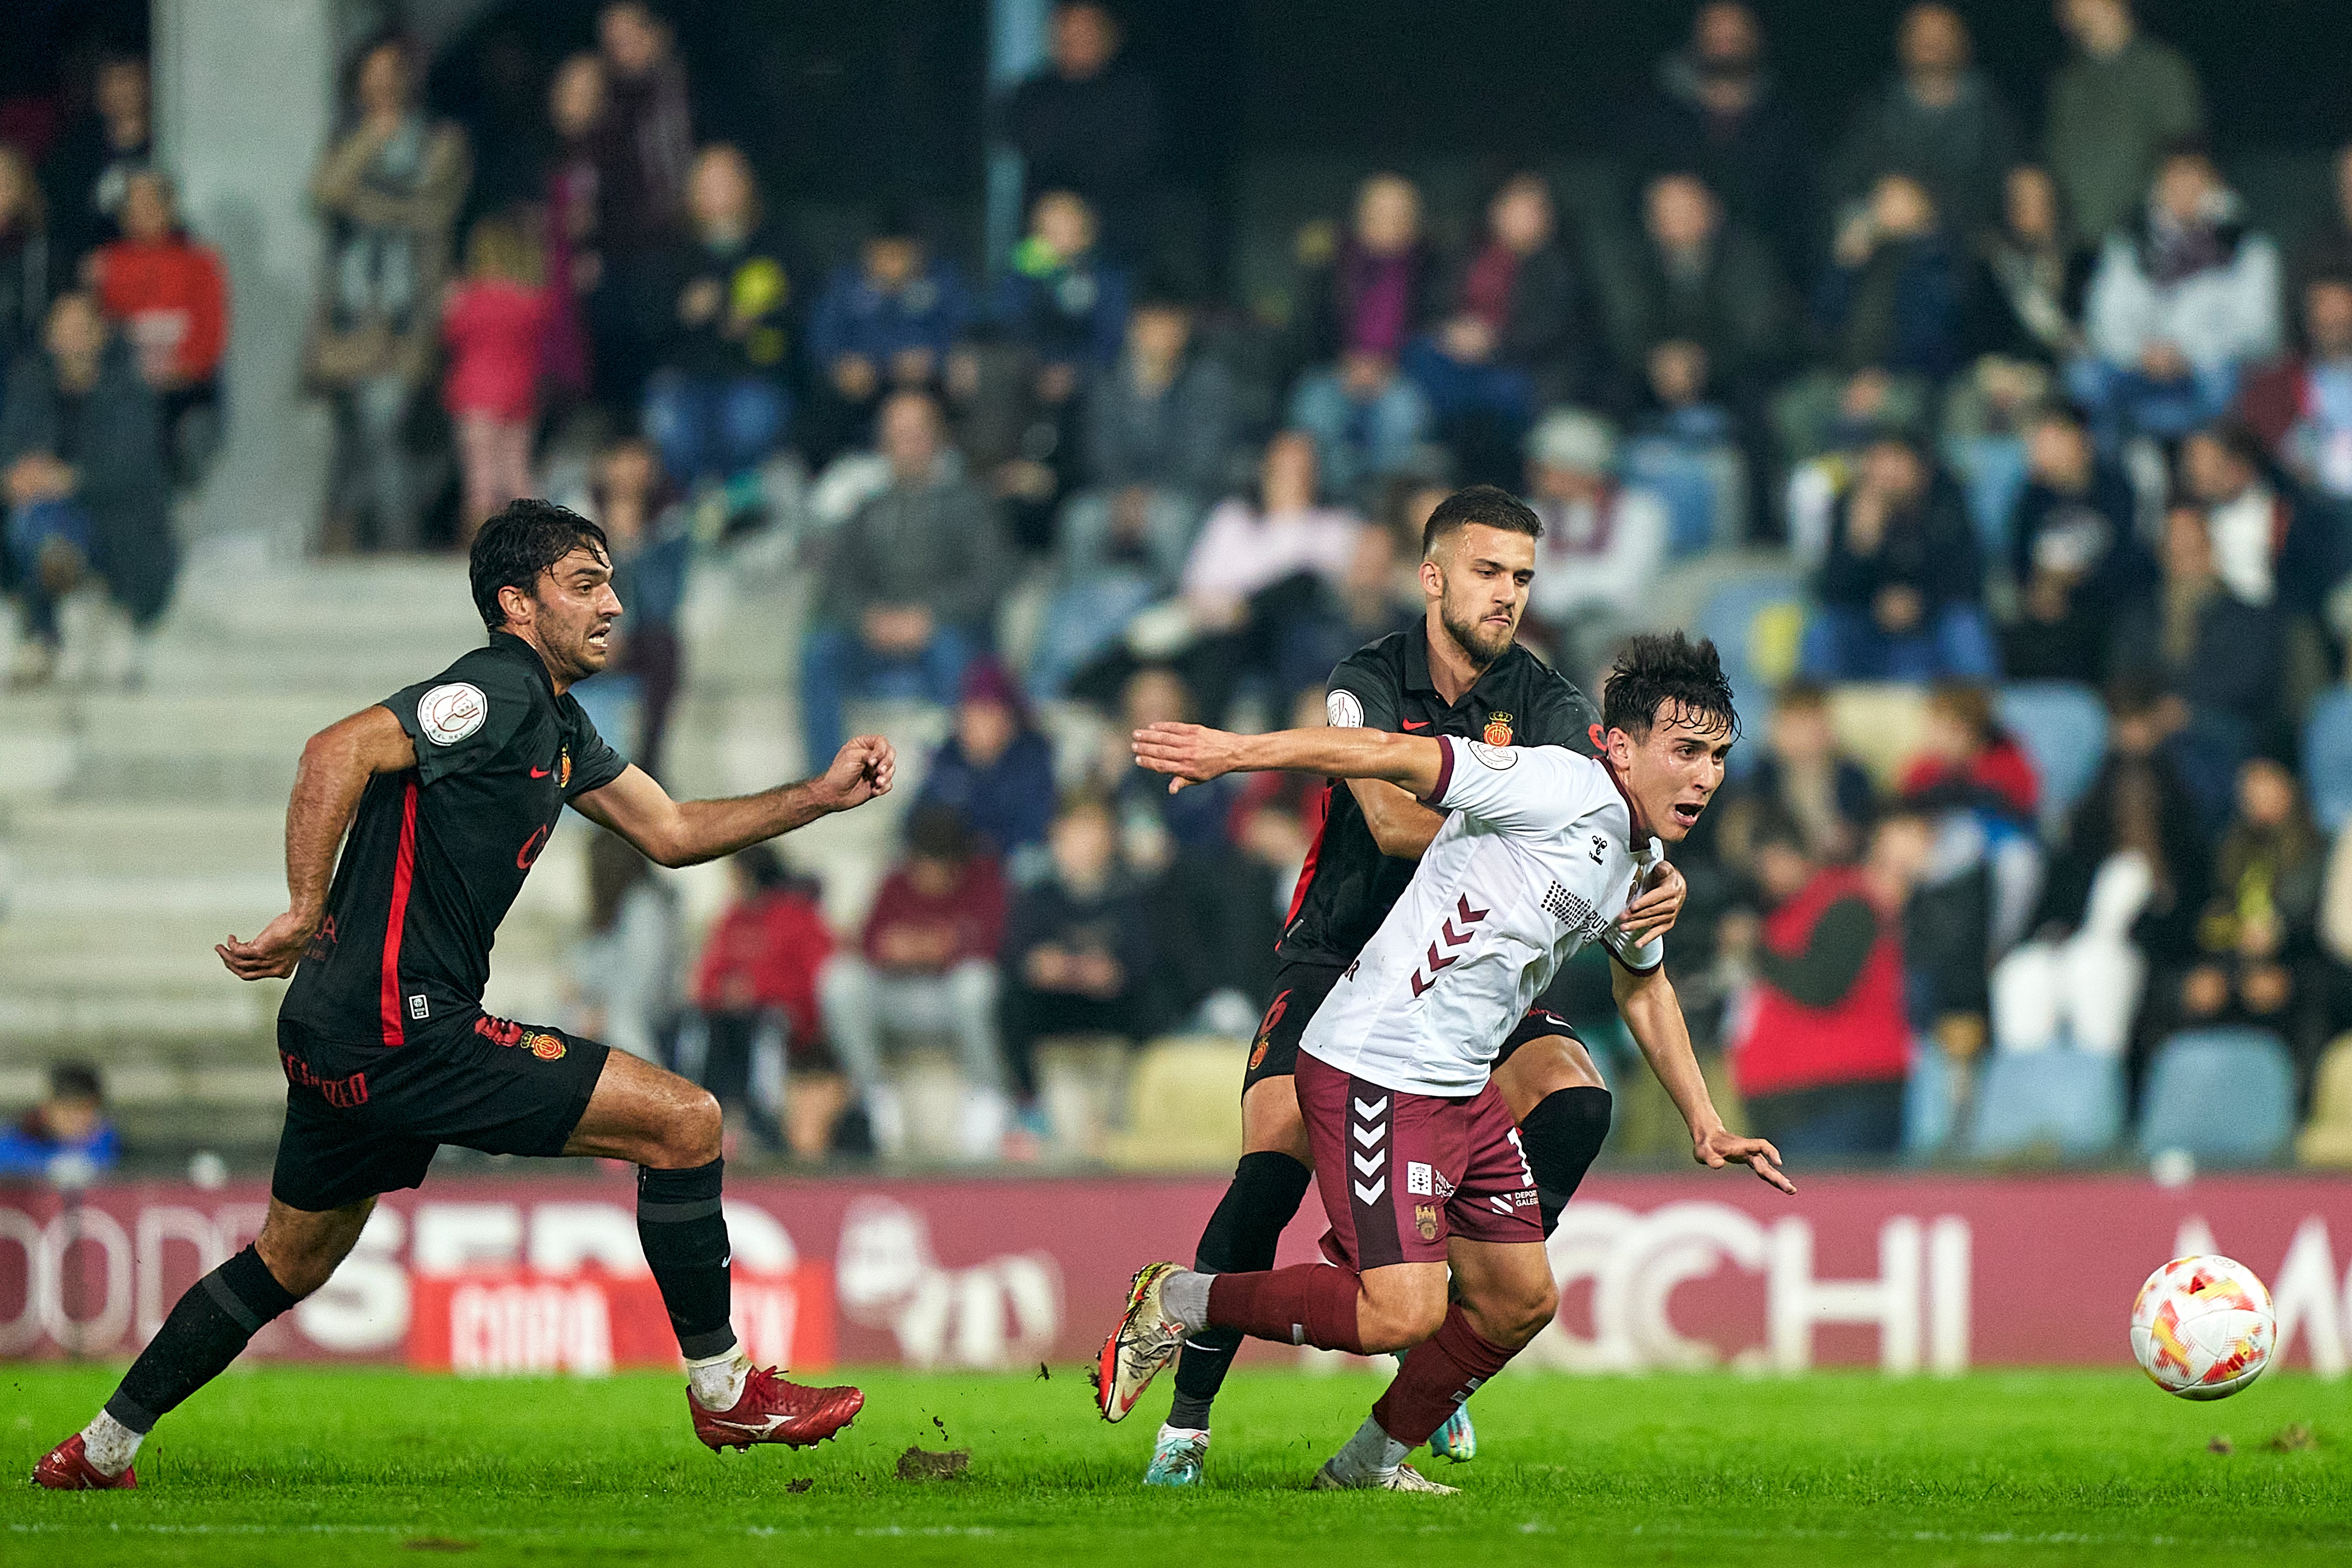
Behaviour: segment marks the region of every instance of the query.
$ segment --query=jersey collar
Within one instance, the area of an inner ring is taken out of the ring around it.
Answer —
[[[502,630],[491,630],[488,647],[493,652],[526,664],[552,701],[556,696],[551,677],[544,659],[534,647],[515,634]]]
[[[1605,757],[1597,760],[1625,805],[1628,814],[1633,843],[1629,846],[1637,855],[1647,850],[1654,836],[1644,820],[1641,810],[1631,795],[1614,766]]]

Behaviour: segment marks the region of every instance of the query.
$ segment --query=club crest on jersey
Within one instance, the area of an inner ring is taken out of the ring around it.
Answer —
[[[561,1037],[552,1034],[540,1031],[524,1031],[520,1043],[540,1060],[551,1061],[559,1059],[566,1054],[566,1045]]]
[[[568,788],[572,769],[572,760],[567,744],[561,750],[557,772],[557,779],[559,789]]]
[[[466,681],[440,685],[425,693],[417,704],[418,723],[427,739],[441,746],[452,745],[478,731],[487,719],[487,700],[480,689]]]
[[[1421,1239],[1425,1243],[1433,1243],[1437,1238],[1439,1226],[1438,1220],[1438,1205],[1433,1203],[1415,1204],[1414,1211],[1415,1224]]]
[[[1511,745],[1513,738],[1512,714],[1507,711],[1495,711],[1488,716],[1482,737],[1485,743],[1490,746],[1502,747]]]

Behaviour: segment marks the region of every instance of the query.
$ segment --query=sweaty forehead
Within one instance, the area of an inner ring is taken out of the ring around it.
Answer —
[[[610,576],[610,565],[604,554],[591,544],[583,542],[559,559],[548,570],[561,582],[572,582],[584,574],[593,580]]]

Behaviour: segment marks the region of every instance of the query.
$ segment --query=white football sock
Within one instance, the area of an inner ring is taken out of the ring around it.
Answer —
[[[1211,1435],[1207,1428],[1181,1427],[1163,1422],[1158,1435],[1158,1440],[1162,1443],[1173,1440],[1185,1442],[1206,1441]]]
[[[1343,1479],[1358,1479],[1391,1474],[1412,1450],[1388,1435],[1373,1418],[1368,1418],[1355,1434],[1330,1460],[1330,1468]]]
[[[131,1431],[102,1409],[82,1432],[85,1455],[93,1467],[109,1477],[118,1477],[131,1465],[144,1435]]]
[[[690,1390],[696,1402],[708,1411],[722,1412],[732,1408],[740,1400],[751,1366],[749,1359],[738,1346],[716,1356],[687,1362]]]
[[[1197,1332],[1208,1327],[1209,1296],[1213,1274],[1182,1268],[1171,1274],[1161,1283],[1161,1300],[1164,1310],[1189,1331]]]

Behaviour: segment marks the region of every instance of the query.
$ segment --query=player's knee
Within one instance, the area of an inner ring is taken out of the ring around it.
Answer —
[[[1368,1291],[1359,1304],[1358,1338],[1366,1354],[1401,1352],[1432,1338],[1443,1323],[1449,1305],[1442,1279],[1435,1289],[1403,1289],[1390,1291]]]
[[[1491,1292],[1476,1315],[1484,1321],[1475,1325],[1486,1337],[1505,1348],[1517,1349],[1530,1342],[1550,1323],[1558,1310],[1557,1288],[1548,1277],[1514,1283]]]
[[[708,1089],[696,1089],[685,1099],[667,1132],[665,1152],[669,1168],[684,1169],[707,1164],[721,1156],[723,1115],[718,1100]]]

